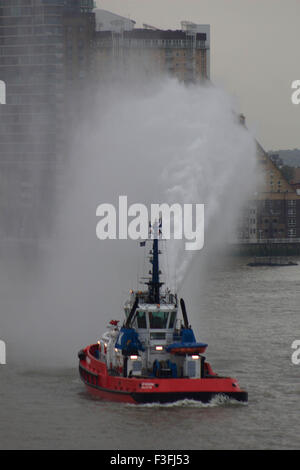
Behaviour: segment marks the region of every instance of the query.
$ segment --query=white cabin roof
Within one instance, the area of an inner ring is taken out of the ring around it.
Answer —
[[[142,304],[137,307],[137,310],[142,311],[156,311],[154,310],[161,311],[172,311],[176,309],[177,308],[175,304],[162,304],[158,305],[154,304]]]

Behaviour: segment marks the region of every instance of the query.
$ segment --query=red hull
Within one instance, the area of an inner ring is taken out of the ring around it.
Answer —
[[[94,347],[93,345],[86,348],[83,352],[79,365],[80,375],[88,390],[92,395],[105,400],[129,403],[165,403],[174,402],[183,399],[191,399],[203,402],[208,402],[217,395],[223,395],[241,401],[247,401],[247,393],[240,388],[236,380],[228,377],[220,377],[216,375],[211,375],[207,377],[198,379],[184,378],[131,377],[131,378],[109,375],[105,364],[94,357],[91,353],[90,349]]]

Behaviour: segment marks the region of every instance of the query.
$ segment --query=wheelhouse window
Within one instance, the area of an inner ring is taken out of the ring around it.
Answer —
[[[138,328],[147,328],[146,319],[146,313],[144,312],[137,312],[137,317],[136,315],[137,323]]]
[[[149,315],[150,329],[165,329],[167,326],[167,324],[169,312],[149,312]]]
[[[176,311],[173,311],[171,314],[170,318],[169,327],[170,328],[174,328],[174,325],[176,317]]]

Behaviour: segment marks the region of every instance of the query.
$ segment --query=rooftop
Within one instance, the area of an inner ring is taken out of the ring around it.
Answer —
[[[187,32],[180,30],[156,30],[137,28],[130,31],[123,31],[124,38],[133,39],[178,39],[187,40]],[[99,38],[103,38],[107,37],[111,35],[111,31],[97,31],[96,35]],[[195,38],[199,41],[206,41],[206,33],[197,33]]]

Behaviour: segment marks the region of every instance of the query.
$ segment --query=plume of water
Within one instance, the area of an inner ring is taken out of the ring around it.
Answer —
[[[65,175],[65,190],[57,223],[58,236],[46,250],[38,269],[29,276],[26,269],[20,270],[10,285],[11,299],[7,302],[3,323],[3,336],[12,347],[15,361],[23,359],[40,363],[74,363],[78,349],[88,343],[97,340],[107,321],[122,316],[121,308],[129,289],[136,287],[137,244],[130,240],[96,240],[96,209],[99,203],[109,202],[117,207],[119,195],[127,195],[129,204],[136,202],[146,204],[168,202],[205,204],[206,246],[223,243],[227,227],[231,227],[242,202],[248,195],[254,177],[255,147],[252,137],[238,122],[231,100],[224,92],[211,86],[186,86],[171,78],[137,79],[128,81],[118,81],[100,86],[98,92],[93,98],[93,106],[82,110],[83,119],[73,137],[72,149]],[[184,251],[184,241],[169,242],[169,271],[171,284],[176,281],[181,285],[189,268],[194,253]]]
[[[221,246],[224,250],[231,238],[235,236],[236,225],[245,202],[254,192],[256,177],[256,153],[255,142],[252,136],[240,122],[230,97],[221,90],[213,87],[196,87],[182,88],[179,92],[180,98],[177,104],[181,108],[175,115],[183,117],[178,121],[175,117],[171,122],[175,138],[172,155],[163,173],[163,183],[165,190],[165,197],[170,203],[196,203],[205,205],[205,251],[211,255],[213,250]],[[197,258],[198,252],[186,251],[184,241],[171,239],[169,243],[170,282],[173,288],[181,288],[192,260]]]

